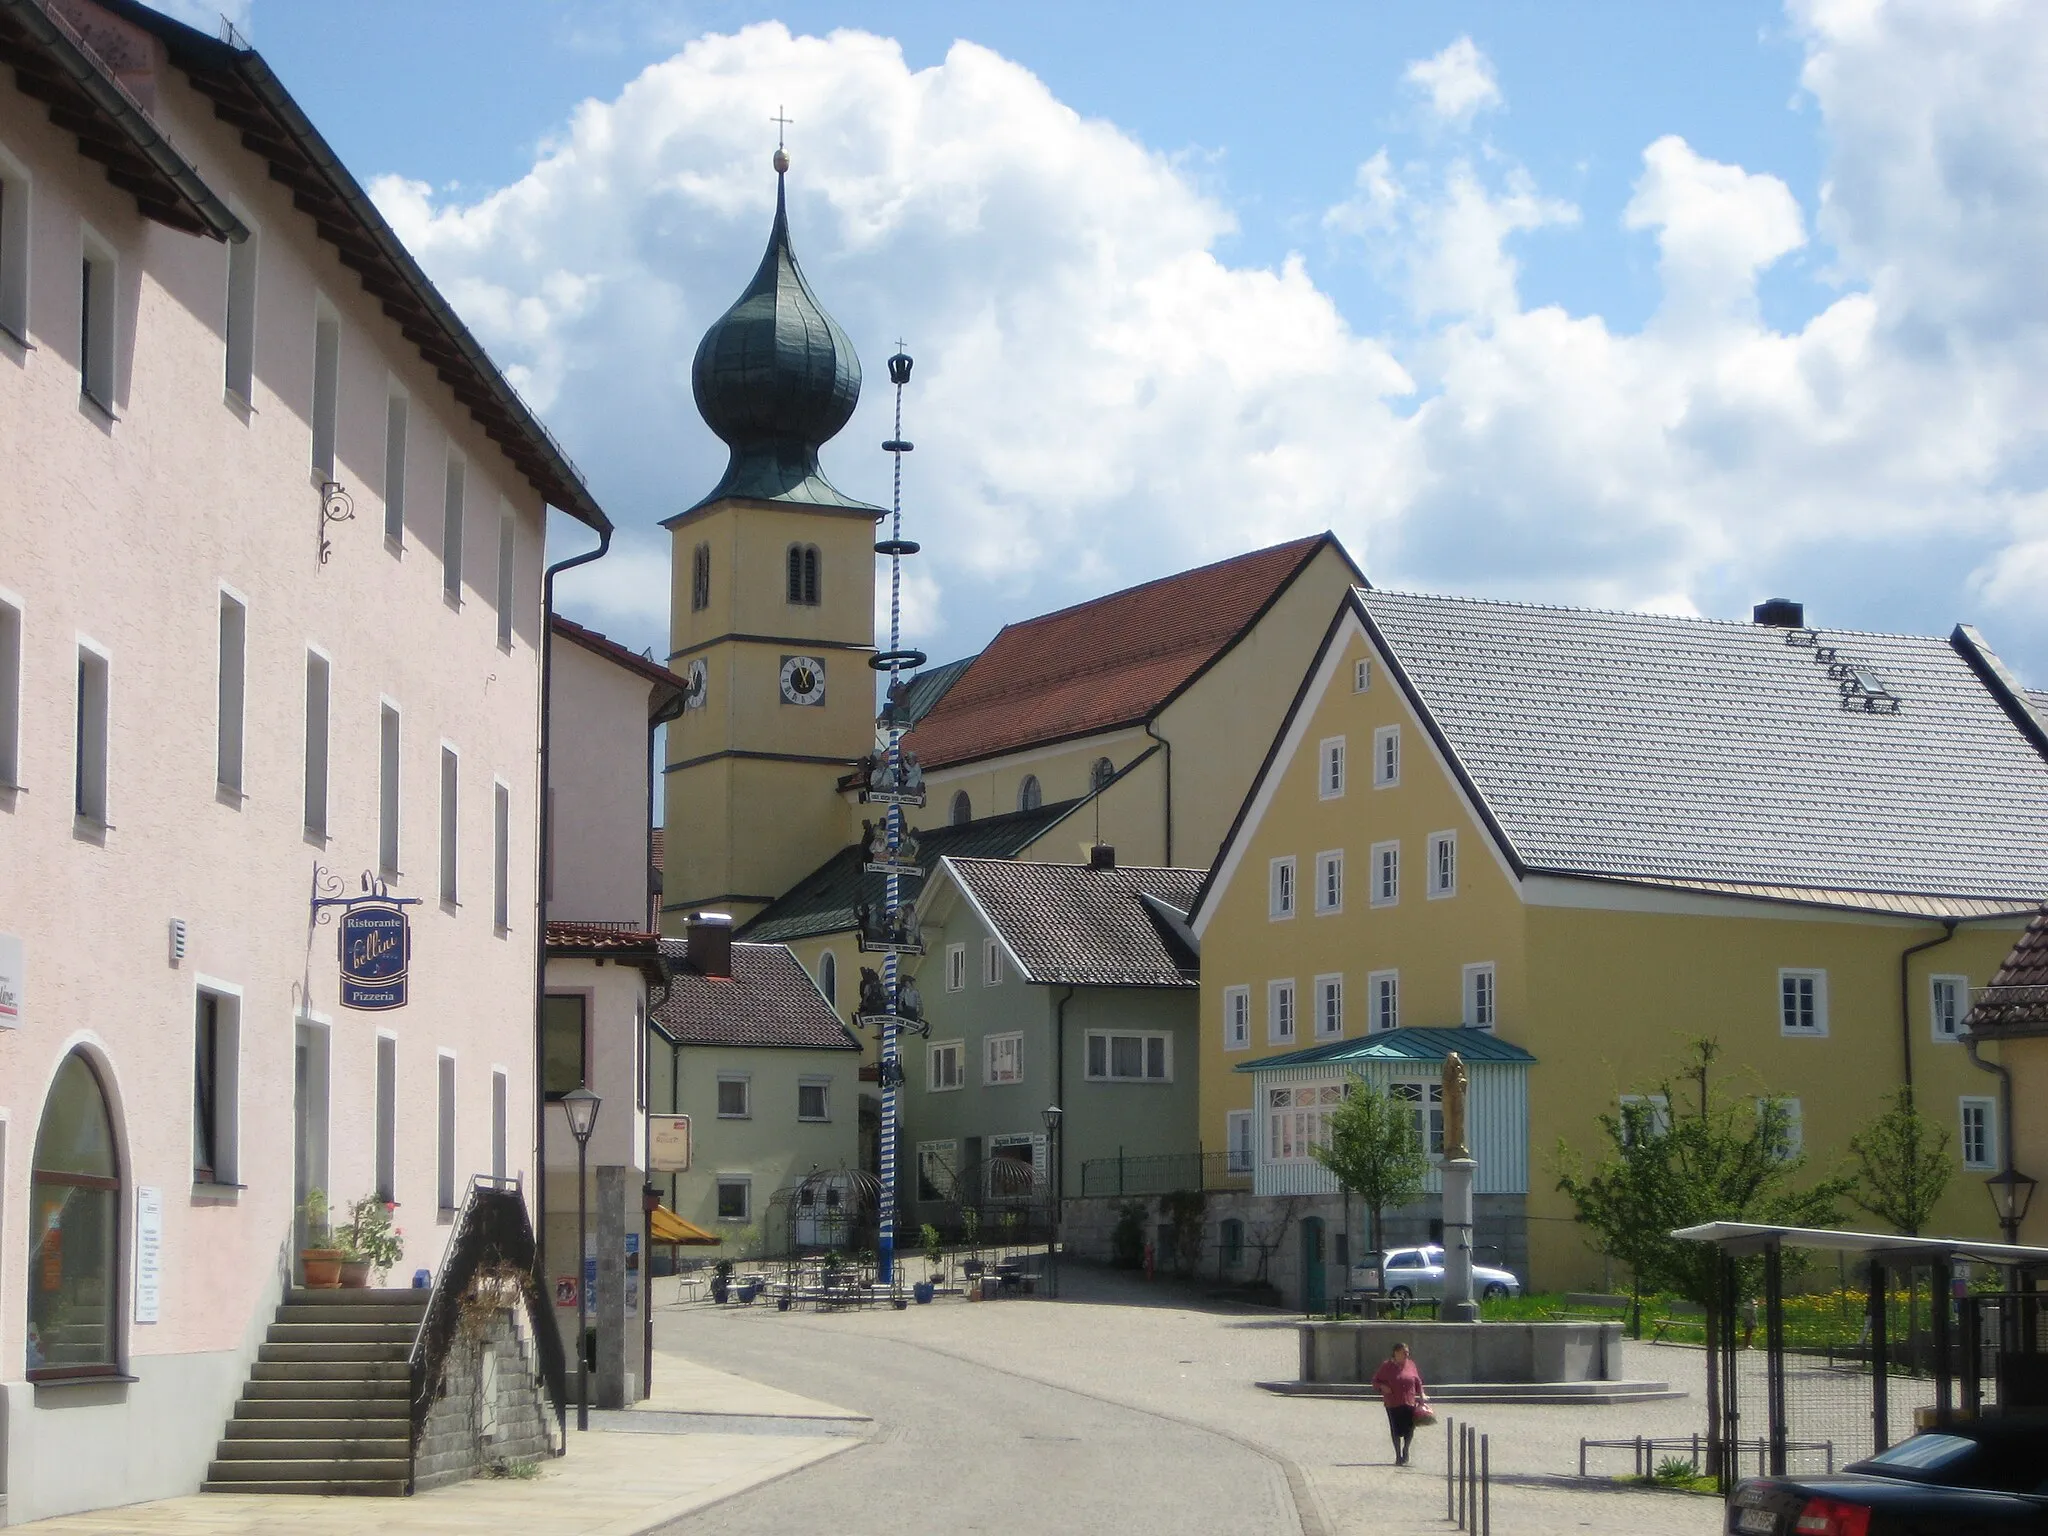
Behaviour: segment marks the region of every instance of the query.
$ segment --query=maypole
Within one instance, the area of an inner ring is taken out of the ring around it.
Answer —
[[[926,655],[901,646],[901,559],[919,551],[919,544],[902,538],[902,457],[914,447],[902,436],[902,396],[912,370],[912,358],[900,348],[888,361],[889,376],[895,388],[895,435],[882,445],[894,463],[890,537],[874,545],[890,562],[890,632],[888,649],[871,658],[870,665],[889,677],[877,751],[864,765],[862,799],[886,807],[880,836],[870,836],[867,869],[884,874],[884,907],[877,915],[863,905],[860,915],[860,948],[884,955],[879,997],[871,998],[863,987],[864,1022],[879,1026],[878,1074],[882,1095],[879,1164],[877,1282],[894,1287],[894,1231],[897,1201],[897,1132],[903,1074],[899,1043],[903,1032],[926,1033],[913,979],[901,974],[900,958],[924,953],[913,903],[908,900],[903,881],[922,875],[904,825],[904,807],[925,805],[925,788],[915,755],[902,749],[903,670],[922,667]],[[884,1004],[879,1014],[867,1012],[872,1001]]]

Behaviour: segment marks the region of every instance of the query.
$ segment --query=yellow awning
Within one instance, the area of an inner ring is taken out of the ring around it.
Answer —
[[[675,1245],[719,1245],[722,1239],[690,1223],[665,1206],[659,1206],[650,1214],[651,1240],[656,1243]]]

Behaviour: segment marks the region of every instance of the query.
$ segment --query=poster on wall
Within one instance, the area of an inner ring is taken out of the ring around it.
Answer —
[[[580,1302],[576,1278],[571,1275],[560,1275],[555,1278],[555,1305],[559,1308],[575,1309]]]
[[[688,1172],[690,1167],[690,1117],[686,1115],[649,1116],[649,1167],[652,1172],[669,1173]]]
[[[25,961],[23,941],[17,936],[0,933],[0,1028],[19,1028],[22,1023]]]
[[[162,1197],[160,1188],[139,1186],[136,1190],[135,1218],[136,1222],[134,1306],[134,1321],[139,1324],[153,1324],[158,1321],[161,1277]]]

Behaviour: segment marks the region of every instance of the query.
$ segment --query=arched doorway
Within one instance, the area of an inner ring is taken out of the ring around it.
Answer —
[[[1323,1311],[1327,1303],[1325,1245],[1325,1224],[1321,1217],[1307,1217],[1301,1222],[1302,1306],[1305,1312],[1313,1313]]]
[[[42,1109],[32,1164],[26,1366],[31,1380],[114,1373],[118,1368],[119,1253],[121,1178],[111,1114],[99,1073],[84,1053],[76,1050],[61,1064]]]

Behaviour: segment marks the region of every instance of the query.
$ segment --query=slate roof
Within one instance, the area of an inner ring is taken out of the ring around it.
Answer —
[[[2048,891],[2048,762],[1980,674],[2003,671],[1965,629],[1948,638],[1827,630],[1817,636],[1845,662],[1875,672],[1900,702],[1896,714],[1844,707],[1840,686],[1811,646],[1788,644],[1788,630],[1751,624],[1362,589],[1356,595],[1369,625],[1463,776],[1525,870],[1762,893],[1784,887],[1824,901],[1846,892],[1895,893],[1930,910],[1953,897],[2001,911],[2029,908]]]
[[[912,726],[924,719],[968,670],[977,658],[969,656],[955,661],[924,668],[908,680],[900,715],[905,726]]]
[[[865,873],[866,849],[857,843],[843,849],[747,922],[740,931],[750,940],[778,943],[853,929],[856,908],[862,901],[879,909],[884,901],[884,875]],[[947,855],[1011,859],[1085,802],[1080,798],[1044,804],[1040,809],[917,830],[920,866],[929,873]],[[924,882],[909,881],[913,900]]]
[[[960,884],[1015,956],[1028,983],[1106,986],[1197,987],[1198,959],[1142,897],[1151,896],[1183,914],[1192,903],[1206,871],[1166,867],[1123,867],[1101,870],[1079,865],[947,857],[944,869]]]
[[[674,1042],[683,1045],[859,1050],[859,1046],[791,952],[783,944],[732,943],[732,978],[710,978],[690,968],[686,940],[662,939],[659,948],[674,974],[668,995],[651,1017]]]
[[[1233,645],[1333,536],[1327,533],[1267,548],[1142,585],[1007,627],[968,666],[906,740],[927,771],[1148,720]]]
[[[1965,1024],[1970,1032],[1994,1037],[2003,1033],[2030,1034],[2048,1032],[2048,903],[2044,903],[1968,1014]]]
[[[1467,1028],[1403,1027],[1237,1064],[1237,1072],[1256,1072],[1316,1065],[1337,1065],[1354,1062],[1397,1060],[1442,1062],[1453,1049],[1467,1062],[1535,1064],[1536,1056],[1488,1031]]]

